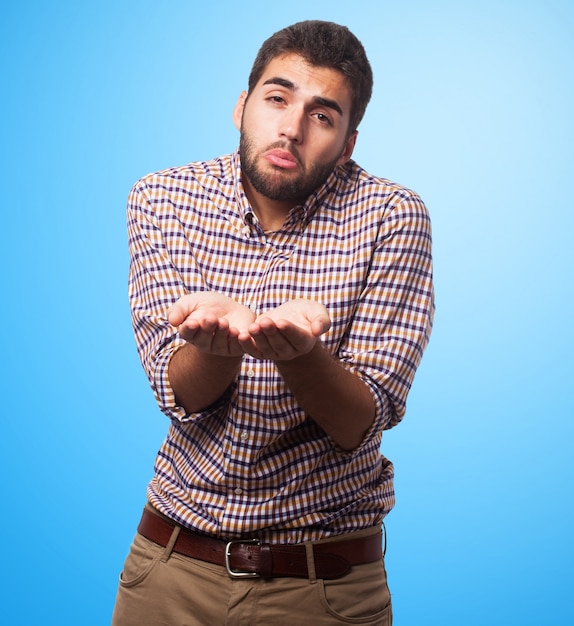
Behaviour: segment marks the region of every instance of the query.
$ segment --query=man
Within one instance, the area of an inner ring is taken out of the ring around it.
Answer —
[[[392,464],[379,453],[382,432],[399,422],[405,411],[406,397],[430,333],[433,310],[430,225],[426,209],[416,194],[387,180],[371,176],[351,160],[359,124],[371,95],[372,73],[362,45],[344,26],[311,20],[290,26],[269,38],[260,49],[249,78],[248,92],[241,94],[232,115],[241,137],[238,153],[145,176],[132,190],[127,208],[130,248],[130,300],[138,350],[161,410],[171,419],[168,435],[159,451],[142,520],[122,572],[113,625],[324,624],[391,624],[391,604],[383,561],[381,524],[394,502]]]

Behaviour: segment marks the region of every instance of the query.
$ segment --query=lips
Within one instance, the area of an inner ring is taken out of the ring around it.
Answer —
[[[274,166],[286,169],[296,169],[299,165],[297,160],[292,153],[284,149],[277,148],[268,151],[263,155],[266,160]]]

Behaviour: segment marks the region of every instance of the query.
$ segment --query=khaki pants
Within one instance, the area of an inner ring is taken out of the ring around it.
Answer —
[[[112,626],[317,626],[341,624],[360,624],[372,626],[392,626],[392,608],[383,561],[354,566],[349,574],[339,579],[333,580],[287,578],[259,578],[231,579],[223,567],[186,557],[162,547],[137,534],[132,545],[121,575]],[[309,571],[314,572],[312,551],[308,550]]]

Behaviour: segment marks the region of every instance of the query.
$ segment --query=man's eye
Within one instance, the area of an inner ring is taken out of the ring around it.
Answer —
[[[316,113],[315,115],[318,120],[323,123],[330,124],[331,122],[330,118],[326,115],[322,113]]]

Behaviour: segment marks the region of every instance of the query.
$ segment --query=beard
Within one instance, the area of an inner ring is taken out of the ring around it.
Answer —
[[[259,154],[256,150],[253,141],[248,138],[242,128],[240,139],[240,160],[242,173],[249,181],[255,190],[262,195],[272,200],[279,201],[303,201],[325,182],[335,167],[339,157],[325,164],[315,163],[306,171],[296,149],[286,142],[278,142],[267,147],[262,152],[278,148],[289,150],[301,168],[296,172],[287,172],[276,166],[273,172],[266,172],[257,163]]]

